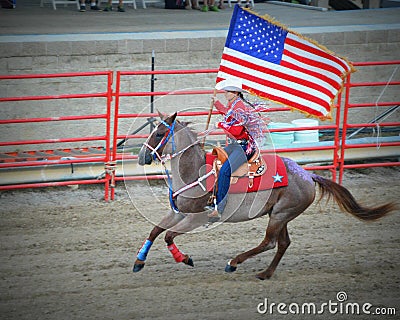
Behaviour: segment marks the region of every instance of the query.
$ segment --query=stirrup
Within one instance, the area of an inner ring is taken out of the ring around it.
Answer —
[[[214,223],[220,221],[221,217],[221,214],[216,210],[213,211],[213,212],[207,215],[208,217],[208,222],[210,223]]]

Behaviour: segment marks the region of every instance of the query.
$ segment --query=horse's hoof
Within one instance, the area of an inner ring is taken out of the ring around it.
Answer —
[[[255,277],[260,280],[265,280],[268,278],[264,278],[266,277],[259,274],[258,273]]]
[[[145,264],[144,263],[142,264],[137,264],[135,263],[133,267],[133,272],[135,273],[140,271],[144,268]]]
[[[230,265],[230,262],[232,261],[229,261],[225,268],[225,272],[231,273],[236,271],[237,269],[237,267],[235,266]]]
[[[267,275],[264,273],[258,273],[260,274],[256,274],[256,278],[260,280],[265,280],[269,279],[272,275]]]
[[[192,258],[190,256],[187,262],[187,266],[188,265],[192,267],[194,267],[194,263]]]
[[[194,263],[192,258],[190,256],[186,256],[186,257],[183,261],[183,263],[192,267],[194,267]]]

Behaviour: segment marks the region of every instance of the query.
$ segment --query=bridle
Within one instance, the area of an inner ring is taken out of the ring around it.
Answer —
[[[143,143],[144,146],[151,150],[151,155],[152,153],[153,160],[158,160],[164,165],[168,161],[183,153],[190,148],[200,143],[200,140],[197,140],[176,153],[176,147],[175,143],[174,134],[175,125],[176,121],[174,120],[171,125],[162,120],[161,119],[161,124],[163,124],[168,130],[157,146],[155,147],[150,146],[147,142]],[[168,143],[171,138],[172,150],[172,154],[161,154],[157,151]]]
[[[143,143],[144,146],[151,150],[151,154],[153,158],[153,160],[157,160],[157,159],[162,163],[164,162],[163,159],[164,156],[159,154],[158,150],[167,144],[170,138],[172,138],[171,143],[172,141],[172,151],[174,152],[176,149],[174,137],[174,133],[175,125],[176,121],[174,120],[171,125],[170,125],[163,120],[162,119],[160,124],[163,124],[168,130],[163,137],[156,147],[152,148],[154,147],[151,146],[146,142]]]
[[[174,200],[177,196],[185,191],[190,189],[196,186],[200,186],[206,192],[206,188],[203,186],[202,181],[206,179],[211,175],[215,174],[215,170],[212,170],[208,173],[200,177],[195,181],[185,186],[174,192],[172,188],[172,180],[170,176],[169,172],[166,166],[166,162],[170,160],[183,153],[190,148],[200,143],[200,140],[196,140],[196,141],[177,152],[175,143],[174,134],[175,125],[176,121],[174,120],[171,125],[170,125],[163,120],[161,120],[161,124],[163,124],[168,130],[163,137],[156,147],[151,146],[146,142],[142,144],[147,148],[150,149],[154,160],[159,160],[164,167],[167,176],[169,192],[169,198],[171,207],[176,213],[180,212],[176,205]],[[171,140],[172,146],[172,154],[160,154],[159,149],[166,145],[166,144]],[[210,132],[206,132],[207,135]]]

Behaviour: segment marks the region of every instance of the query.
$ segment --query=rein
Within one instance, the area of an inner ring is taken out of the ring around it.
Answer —
[[[172,154],[165,154],[160,156],[160,155],[157,151],[158,148],[159,150],[159,147],[154,148],[145,142],[144,145],[151,150],[153,155],[153,159],[155,159],[157,158],[164,166],[167,161],[171,160],[177,156],[185,152],[185,151],[199,143],[200,143],[200,140],[196,140],[195,142],[189,145],[183,149],[178,152],[176,152]]]

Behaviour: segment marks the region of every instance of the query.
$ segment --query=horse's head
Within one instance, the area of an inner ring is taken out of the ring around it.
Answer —
[[[145,165],[151,164],[155,157],[160,157],[166,145],[170,139],[173,139],[175,125],[175,121],[177,114],[177,112],[169,116],[165,116],[159,112],[159,115],[161,120],[159,124],[157,125],[143,145],[138,155],[139,165]]]

